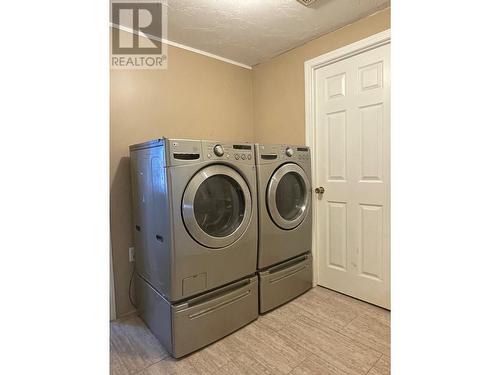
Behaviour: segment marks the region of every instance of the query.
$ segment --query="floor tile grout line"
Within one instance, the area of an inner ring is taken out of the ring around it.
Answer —
[[[346,297],[346,298],[354,301],[358,304],[364,308],[375,308],[384,310],[390,312],[391,310],[382,307],[362,300],[351,296],[323,286],[319,285],[316,286],[329,292],[333,292],[334,294],[342,296],[342,298]],[[351,303],[353,302],[348,301]]]
[[[375,358],[376,359],[366,373],[367,374],[387,355],[383,351],[375,348],[370,344],[372,340],[367,344],[364,336],[362,335],[356,338],[356,334],[352,337],[349,328],[356,319],[365,317],[370,319],[374,319],[381,324],[388,326],[390,329],[390,314],[388,321],[386,315],[379,314],[374,310],[365,308],[365,306],[354,304],[348,300],[329,298],[324,300],[325,305],[330,305],[334,307],[338,305],[340,315],[336,319],[330,320],[331,316],[335,317],[338,315],[336,310],[330,314],[322,315],[314,314],[313,310],[322,308],[322,303],[317,302],[317,306],[309,307],[308,304],[309,299],[299,300],[292,301],[293,306],[288,315],[286,310],[283,314],[291,319],[281,318],[279,313],[278,317],[272,317],[271,323],[275,320],[278,322],[282,321],[283,325],[278,324],[274,326],[271,324],[269,326],[264,322],[256,327],[256,329],[265,328],[269,333],[278,335],[287,340],[283,344],[286,346],[288,342],[292,343],[295,341],[286,336],[286,330],[293,328],[292,326],[305,319],[308,319],[323,327],[322,329],[337,333],[341,337],[363,348],[372,350]],[[293,373],[293,371],[312,358],[318,356],[317,351],[321,352],[321,346],[313,345],[315,352],[299,343],[295,343],[301,348],[304,356],[299,362],[293,365],[287,374]],[[167,354],[152,363],[133,371],[128,372],[131,375],[136,375],[148,370],[151,367],[171,357]],[[128,334],[124,330],[124,337],[121,338],[128,343],[128,347],[133,345]],[[120,321],[115,321],[111,324],[118,323],[126,323],[136,317],[130,316]],[[340,368],[336,365],[322,356],[320,358],[327,364],[335,368]],[[374,344],[379,345],[378,338],[385,335],[378,335],[378,329],[374,334]],[[237,338],[245,347],[249,347],[244,338]],[[314,301],[322,295],[314,294],[313,297]],[[367,327],[360,327],[363,333]],[[222,367],[227,369],[229,362]],[[352,319],[348,316],[354,312]],[[348,322],[343,318],[348,317]],[[110,337],[113,331],[113,330],[110,330]],[[195,365],[194,370],[198,370]],[[390,362],[390,353],[388,356]],[[111,337],[109,341],[113,341]],[[343,310],[346,310],[343,315]]]
[[[361,314],[356,314],[356,316],[350,320],[347,324],[342,327],[342,330],[348,327],[353,321],[359,317],[360,317]]]
[[[381,359],[383,357],[383,353],[375,362],[365,374],[366,375],[370,374],[369,373],[376,365]]]
[[[317,354],[312,351],[308,348],[304,347],[304,346],[297,342],[296,344],[306,352],[310,354],[309,355],[307,358],[314,356],[317,356]],[[335,364],[324,358],[320,357],[320,358],[331,366],[338,369],[338,366]],[[281,336],[282,338],[288,340],[286,341],[291,341],[291,340],[283,336]],[[378,362],[379,359],[377,359],[374,363],[374,364]],[[383,353],[376,352],[382,355],[382,354]],[[296,367],[295,367],[291,370],[293,371]],[[325,328],[329,329],[328,327]]]
[[[355,337],[348,336],[346,333],[337,331],[338,333],[351,340],[352,340],[360,345],[362,345],[375,351],[383,355],[385,355],[386,354],[377,348],[375,348],[371,345],[360,341]],[[390,350],[390,343],[389,345],[389,352]]]
[[[311,315],[311,313],[300,306],[300,304],[295,300],[290,303],[295,303],[295,305],[294,306],[300,310],[300,311],[297,316],[293,319],[287,322],[284,326],[277,330],[275,331],[279,331],[283,329],[291,323],[297,321],[300,317],[304,317],[309,318],[309,315]],[[350,321],[346,324],[348,324],[353,320],[358,317],[358,314],[356,314],[354,318]],[[317,322],[321,324],[321,322],[317,321]]]
[[[363,346],[372,350],[373,350],[382,355],[385,354],[380,351],[381,350],[376,349],[369,345],[361,342],[355,338],[353,337],[348,336],[343,332],[338,331],[334,329],[332,330],[334,330],[341,335],[348,339],[353,341],[359,345]]]
[[[298,320],[298,318],[303,315],[300,315],[303,313],[299,313],[299,315],[292,319],[286,322],[282,327],[275,331],[278,332],[279,332],[290,325],[292,323]]]
[[[307,360],[311,357],[312,357],[313,354],[310,352],[309,351],[309,355],[301,361],[288,372],[287,371],[287,375],[291,373],[298,367]]]
[[[168,353],[167,353],[158,360],[146,366],[139,369],[131,370],[128,369],[126,365],[125,366],[126,370],[129,375],[135,375],[168,357]],[[124,334],[123,335],[122,340],[124,340],[128,346],[128,347],[132,347],[133,346],[133,342],[131,337],[126,333],[124,331],[121,326],[120,328],[119,326],[119,331]],[[131,320],[136,316],[130,316],[120,322],[123,323],[129,320]],[[112,332],[110,332],[110,342],[112,346],[113,344],[113,339],[111,336]],[[163,347],[158,341],[158,345],[160,345],[163,351]],[[157,341],[156,337],[155,340]],[[110,322],[113,323],[115,322]]]
[[[153,363],[150,364],[143,368],[132,373],[131,375],[136,375],[146,370],[152,366],[170,357],[168,354]]]
[[[358,345],[372,350],[376,352],[381,355],[385,355],[381,351],[367,344],[360,341],[353,337],[347,336],[343,330],[356,319],[364,315],[368,315],[364,311],[356,312],[356,315],[344,326],[339,328],[334,326],[325,325],[325,327],[334,331],[342,336],[347,339],[352,341]],[[319,324],[323,324],[322,323],[305,315],[301,312],[298,316],[291,320],[287,322],[284,326],[274,332],[279,332],[287,327],[292,323],[296,321],[301,317],[305,317],[314,321]],[[306,313],[308,312],[304,310],[299,306],[296,306],[301,310],[302,310]],[[377,360],[375,363],[379,362]]]
[[[339,303],[346,305],[348,309],[353,309],[356,315],[355,317],[348,322],[345,326],[349,324],[354,320],[359,317],[364,316],[379,320],[381,324],[388,325],[387,323],[382,320],[377,316],[374,316],[375,312],[371,311],[366,307],[368,306],[360,305],[349,300],[341,300],[343,299],[337,301],[333,301],[329,300],[327,304],[335,305]],[[373,307],[377,307],[377,306],[369,304],[346,295],[343,296],[347,298],[358,302],[362,302],[367,305]],[[337,294],[342,294],[332,290],[328,290]],[[300,305],[296,307],[298,307],[303,310]]]
[[[361,342],[355,338],[353,337],[348,336],[343,332],[346,327],[353,321],[361,315],[358,315],[350,321],[347,325],[340,328],[340,329],[336,327],[332,326],[329,326],[325,325],[325,327],[334,331],[346,338],[353,341],[358,344],[373,350],[383,355],[385,354],[381,352],[381,351],[365,343]],[[316,321],[314,319],[308,318],[306,315],[306,318],[313,320],[318,323],[321,324],[323,323]]]
[[[282,327],[277,329],[268,326],[268,328],[276,332],[278,332],[287,327],[290,323],[295,322],[300,316],[304,316],[302,314],[304,313],[300,312],[299,311],[299,315],[294,318],[289,320],[285,323],[284,323]],[[301,306],[295,306],[297,307],[301,310],[305,312],[307,312],[301,308],[299,307]],[[273,312],[268,312],[271,313]]]
[[[371,316],[375,318],[375,316],[380,315],[377,311],[372,310],[372,309],[377,306],[371,306],[369,307],[361,305],[358,304],[348,300],[341,300],[343,299],[338,300],[334,297],[337,301],[334,302],[345,304],[346,304],[351,308],[357,311],[358,315],[362,315]],[[388,313],[390,313],[390,311],[389,310],[381,309]]]
[[[348,305],[357,311],[358,316],[364,315],[363,316],[371,317],[380,321],[380,323],[387,325],[391,325],[385,322],[381,319],[380,319],[379,315],[380,314],[375,311],[372,310],[372,308],[377,308],[377,306],[369,304],[368,304],[370,307],[358,304],[348,300],[340,300],[341,303],[344,303]],[[379,308],[382,310],[390,314],[390,310],[385,310],[387,309]],[[345,297],[351,298],[359,302],[363,302],[348,296]]]
[[[284,329],[290,324],[294,321],[295,321],[301,316],[297,316],[297,317],[289,321],[282,327],[278,330],[276,330],[272,328],[267,328],[271,333],[276,334],[283,340],[287,342],[293,343],[293,341],[279,333],[279,331],[283,330]],[[288,374],[291,372],[302,363],[313,355],[315,354],[309,350],[301,345],[297,343],[295,343],[307,356],[296,365],[292,367],[292,368],[289,372],[285,373]]]
[[[376,361],[375,360],[374,365],[377,363],[384,354],[378,350],[373,348],[372,347],[358,341],[353,338],[349,337],[333,328],[327,326],[322,329],[331,330],[339,334],[345,338],[352,341],[358,345],[363,347],[374,351],[380,355]],[[302,348],[310,353],[315,355],[315,353],[308,349],[297,343]],[[325,359],[323,359],[331,365],[337,368],[337,366],[331,362]],[[305,317],[309,319],[311,318]]]
[[[296,365],[291,368],[286,374],[288,374],[294,370],[297,366],[312,355],[312,353],[307,350],[305,350],[304,351],[303,347],[299,346],[299,348],[303,350],[307,356],[299,362],[300,363]],[[274,334],[277,332],[272,329],[267,327],[264,328],[270,332],[268,333]],[[283,340],[287,342],[292,343],[292,341],[280,335],[280,336]],[[245,341],[244,345],[250,350],[252,349],[252,346],[248,346],[248,345]],[[260,364],[262,364],[261,361],[260,362],[258,358],[253,358],[253,360]]]

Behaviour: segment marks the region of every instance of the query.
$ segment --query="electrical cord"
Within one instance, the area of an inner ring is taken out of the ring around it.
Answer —
[[[136,270],[135,263],[134,261],[133,271],[130,277],[129,283],[128,294],[129,300],[133,307],[136,308],[137,308],[137,306],[134,302],[131,295],[131,290],[132,282],[134,278],[135,272]]]

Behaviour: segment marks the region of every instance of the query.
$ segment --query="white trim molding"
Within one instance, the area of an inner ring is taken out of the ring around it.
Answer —
[[[340,61],[386,44],[390,43],[390,29],[384,31],[322,55],[304,62],[305,86],[305,123],[306,145],[312,149],[311,157],[312,187],[317,186],[316,157],[315,137],[316,123],[315,80],[316,70],[327,65]],[[318,237],[317,226],[318,219],[313,214],[313,241],[312,246],[313,262],[313,285],[316,286],[318,281],[318,271],[319,267],[318,260],[317,237]],[[317,199],[312,199],[312,208],[313,212],[317,212]]]
[[[139,36],[158,41],[168,45],[186,50],[215,59],[234,65],[247,69],[252,70],[252,67],[248,65],[229,59],[220,56],[201,50],[162,38],[152,35],[144,33],[140,31],[132,30],[134,29],[124,26],[111,23],[110,22],[110,26],[119,30],[133,34],[139,35]]]

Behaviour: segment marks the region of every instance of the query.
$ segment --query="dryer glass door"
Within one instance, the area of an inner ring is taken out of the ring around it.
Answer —
[[[270,180],[267,191],[267,204],[270,215],[276,225],[284,229],[292,229],[298,226],[304,219],[309,209],[311,190],[310,183],[303,169],[297,165],[292,163],[288,163],[277,169]]]
[[[222,165],[212,165],[201,170],[192,178],[187,187],[183,199],[183,217],[186,228],[194,239],[204,246],[212,248],[219,248],[227,246],[236,241],[245,231],[250,222],[251,212],[251,196],[248,186],[240,174],[230,167]]]

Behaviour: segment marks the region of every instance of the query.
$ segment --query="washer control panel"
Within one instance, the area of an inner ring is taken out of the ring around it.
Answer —
[[[303,161],[307,163],[310,159],[310,151],[309,147],[305,146],[288,145],[272,144],[256,144],[256,162],[259,164],[264,164],[276,162],[284,162],[288,160],[290,161],[299,162]]]
[[[224,142],[210,141],[202,141],[203,156],[205,160],[229,160],[247,164],[254,164],[254,145],[249,143]]]

